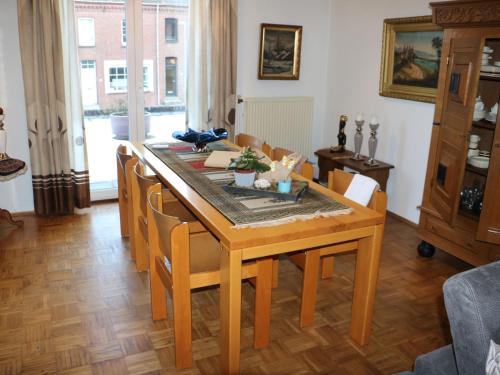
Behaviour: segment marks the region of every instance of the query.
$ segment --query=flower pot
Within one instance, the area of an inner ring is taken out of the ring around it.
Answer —
[[[111,113],[110,117],[112,132],[116,139],[127,140],[129,139],[129,122],[128,113],[118,112],[114,112],[116,113]],[[145,112],[144,117],[144,123],[145,127],[146,139],[150,130],[150,125],[151,115],[149,112]]]
[[[252,187],[255,179],[256,173],[255,171],[241,170],[235,170],[234,173],[235,179],[235,183],[237,186],[246,187]]]

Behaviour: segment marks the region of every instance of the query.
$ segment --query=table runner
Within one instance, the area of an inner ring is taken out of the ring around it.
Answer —
[[[312,189],[305,191],[298,202],[282,200],[270,197],[239,195],[226,192],[221,186],[234,181],[233,172],[225,169],[204,167],[204,162],[213,150],[235,151],[230,146],[222,142],[214,142],[209,145],[209,151],[200,153],[192,151],[192,144],[183,142],[163,144],[143,144],[147,148],[229,220],[233,223],[235,228],[240,228],[279,225],[300,220],[307,220],[320,217],[327,217],[351,213],[352,209]]]

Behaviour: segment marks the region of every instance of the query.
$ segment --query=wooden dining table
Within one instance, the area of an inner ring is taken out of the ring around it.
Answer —
[[[348,241],[358,241],[350,331],[350,335],[353,341],[362,346],[367,344],[370,336],[385,216],[356,203],[310,180],[308,188],[316,190],[352,208],[351,214],[319,218],[274,226],[238,229],[221,213],[191,187],[159,158],[141,143],[130,143],[131,151],[150,168],[178,199],[184,203],[220,242],[221,250],[220,269],[220,332],[221,374],[238,374],[240,370],[241,287],[242,261],[332,245]],[[303,179],[295,174],[294,179]]]

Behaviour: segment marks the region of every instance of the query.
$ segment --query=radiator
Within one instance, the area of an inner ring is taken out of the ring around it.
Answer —
[[[243,132],[257,137],[274,147],[280,147],[298,152],[310,158],[312,157],[313,112],[314,102],[312,97],[255,97],[253,98],[242,98],[244,104],[243,116],[244,128]]]

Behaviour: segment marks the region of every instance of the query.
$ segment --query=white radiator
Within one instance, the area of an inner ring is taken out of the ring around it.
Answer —
[[[242,98],[244,108],[242,113],[244,125],[242,132],[258,137],[273,147],[280,147],[298,152],[310,158],[312,157],[313,112],[314,102],[312,97],[255,97],[253,98]]]

